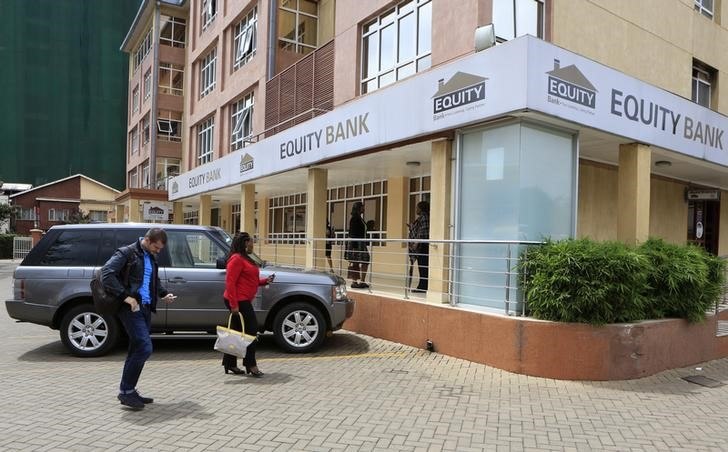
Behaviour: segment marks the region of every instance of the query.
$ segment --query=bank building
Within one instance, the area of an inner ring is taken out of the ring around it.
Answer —
[[[519,321],[526,307],[515,269],[520,252],[545,240],[584,237],[635,244],[654,236],[678,244],[694,243],[717,255],[728,254],[728,139],[728,28],[728,11],[719,0],[666,0],[662,2],[602,2],[587,0],[318,0],[144,0],[121,48],[129,54],[129,107],[126,190],[117,197],[116,221],[142,221],[143,203],[166,206],[169,221],[217,226],[229,232],[246,231],[257,236],[255,252],[271,263],[331,271],[325,256],[327,221],[335,230],[331,253],[333,272],[346,279],[348,263],[344,258],[350,213],[355,201],[364,204],[370,257],[366,288],[348,291],[358,304],[350,329],[420,347],[431,337],[443,352],[518,371],[472,343],[495,346],[513,339]],[[408,225],[414,222],[419,201],[429,202],[429,272],[427,291],[413,293],[419,275],[407,252]]]

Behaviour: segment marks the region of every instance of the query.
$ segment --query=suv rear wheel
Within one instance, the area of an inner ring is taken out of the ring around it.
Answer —
[[[120,324],[112,315],[107,318],[95,312],[91,304],[81,304],[70,309],[62,318],[60,326],[60,334],[61,340],[65,347],[74,355],[82,357],[93,357],[105,355],[115,346],[119,338]]]
[[[274,320],[274,334],[276,341],[283,350],[292,353],[303,353],[312,351],[319,347],[324,339],[326,328],[326,323],[319,309],[308,303],[302,302],[296,302],[284,306],[277,314]]]

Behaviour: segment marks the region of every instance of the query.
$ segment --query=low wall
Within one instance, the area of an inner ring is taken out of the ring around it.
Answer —
[[[693,324],[677,319],[647,321],[631,324],[614,324],[598,327],[575,323],[561,323],[475,312],[464,308],[391,298],[369,294],[350,292],[350,296],[357,302],[354,314],[344,325],[345,329],[425,349],[427,340],[431,340],[437,352],[521,374],[558,379],[579,380],[615,380],[645,377],[667,369],[676,368],[728,356],[728,337],[716,337],[716,317],[710,316],[703,323]]]

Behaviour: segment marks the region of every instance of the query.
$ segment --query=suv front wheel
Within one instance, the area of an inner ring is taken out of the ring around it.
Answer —
[[[319,347],[324,339],[326,328],[326,323],[319,309],[308,303],[302,302],[296,302],[284,306],[277,314],[274,320],[274,337],[281,348],[290,353],[304,353],[312,351]]]
[[[120,324],[114,317],[106,318],[95,312],[91,304],[82,304],[72,308],[63,316],[60,326],[60,334],[61,340],[65,347],[74,355],[82,357],[93,357],[105,355],[115,346],[119,337]]]

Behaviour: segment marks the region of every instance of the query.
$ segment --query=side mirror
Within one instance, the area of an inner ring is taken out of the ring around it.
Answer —
[[[226,269],[226,259],[222,257],[216,259],[216,268],[219,269]]]

